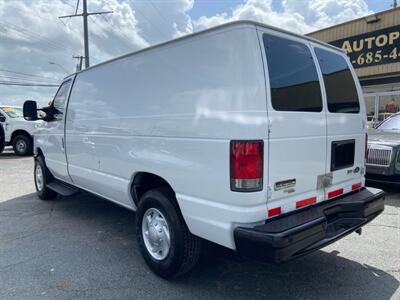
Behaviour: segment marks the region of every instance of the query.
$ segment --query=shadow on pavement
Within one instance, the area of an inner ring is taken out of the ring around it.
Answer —
[[[151,299],[158,298],[191,299],[206,298],[221,299],[244,298],[249,299],[257,297],[309,299],[318,298],[345,299],[390,299],[399,287],[399,282],[394,276],[382,270],[341,257],[338,252],[329,253],[320,251],[298,260],[281,265],[264,264],[242,258],[232,251],[210,243],[206,243],[200,261],[192,273],[174,281],[162,280],[150,272],[139,254],[135,231],[135,213],[96,197],[85,194],[46,202],[38,200],[34,193],[0,203],[0,270],[4,278],[0,281],[0,298],[32,296],[86,298]]]

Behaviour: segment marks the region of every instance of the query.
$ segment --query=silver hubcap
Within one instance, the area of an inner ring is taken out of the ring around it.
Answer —
[[[38,190],[41,191],[43,190],[43,185],[44,183],[43,178],[43,174],[41,166],[38,164],[37,163],[35,170],[35,177],[36,185]]]
[[[26,145],[25,141],[21,140],[18,140],[16,144],[17,151],[20,152],[25,152],[26,146]]]
[[[166,258],[169,252],[170,248],[170,233],[168,225],[166,220],[162,213],[158,210],[154,208],[149,208],[145,213],[142,222],[142,234],[145,245],[147,250],[154,259],[158,260],[162,260]]]

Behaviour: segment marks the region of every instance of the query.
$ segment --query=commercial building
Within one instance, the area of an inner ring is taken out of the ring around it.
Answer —
[[[308,36],[318,39],[336,46],[343,49],[348,55],[356,71],[362,86],[366,103],[368,120],[372,123],[379,122],[394,113],[400,111],[400,8],[394,8],[392,9],[340,24],[308,34]]]

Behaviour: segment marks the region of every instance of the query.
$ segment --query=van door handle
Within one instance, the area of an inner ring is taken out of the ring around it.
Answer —
[[[63,151],[65,149],[64,138],[63,136],[61,139],[61,147]]]

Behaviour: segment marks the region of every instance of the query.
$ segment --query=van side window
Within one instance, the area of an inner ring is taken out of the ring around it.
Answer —
[[[57,114],[61,115],[64,113],[65,105],[66,101],[68,97],[68,92],[72,81],[70,79],[62,84],[53,100],[53,107],[57,110]]]
[[[356,86],[352,75],[345,59],[341,56],[332,52],[324,50],[319,48],[315,48],[315,52],[322,72],[325,85],[329,112],[336,113],[358,113],[360,109],[359,101]]]
[[[309,48],[305,45],[301,43],[272,35],[264,34],[263,39],[267,60],[271,90],[271,102],[274,109],[280,111],[294,111],[317,112],[322,111],[322,99],[320,86],[315,64]]]

